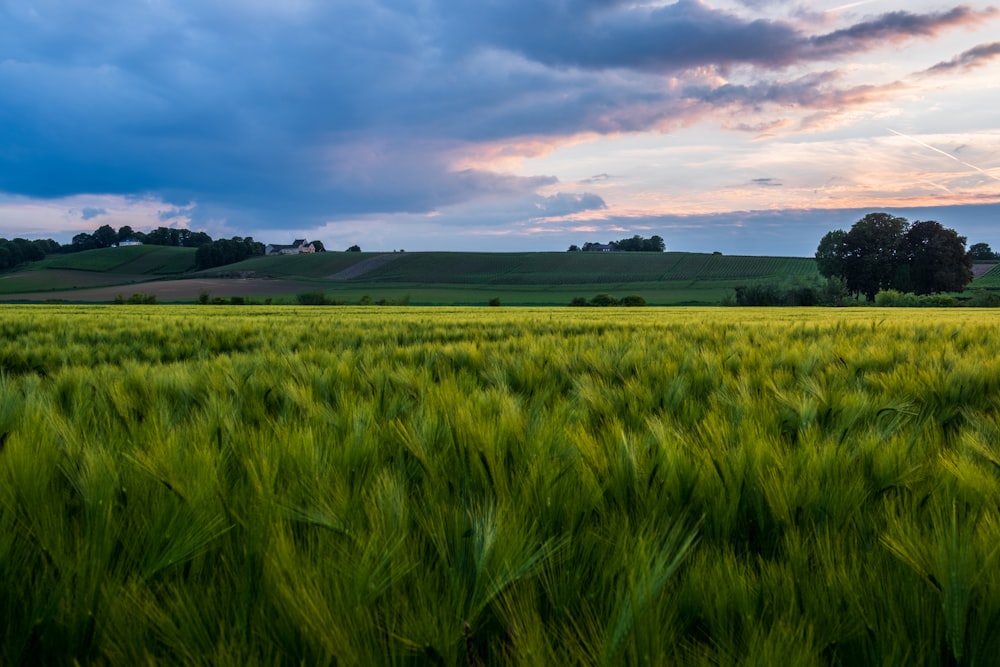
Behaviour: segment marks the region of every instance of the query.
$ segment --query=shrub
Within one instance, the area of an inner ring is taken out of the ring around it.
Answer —
[[[608,294],[598,294],[590,300],[590,305],[600,307],[605,307],[617,305],[618,301]]]
[[[972,298],[967,301],[967,305],[971,307],[990,308],[1000,307],[1000,294],[983,289],[979,289],[974,291]]]
[[[622,298],[620,305],[628,307],[640,307],[648,305],[645,300],[642,296],[636,295],[629,295]]]
[[[918,295],[911,293],[904,293],[894,290],[882,290],[875,295],[875,305],[881,307],[925,307],[943,308],[959,306],[959,301],[954,297],[942,294]]]
[[[501,305],[501,301],[499,297],[494,297],[489,300],[488,305],[492,307],[498,307]]]
[[[582,297],[574,297],[569,305],[573,307],[584,307],[588,305],[586,298]]]
[[[321,291],[300,293],[295,296],[299,305],[311,305],[315,306],[328,305],[330,303],[325,294]]]
[[[127,299],[121,294],[116,295],[114,299],[114,303],[120,305],[126,304],[133,305],[140,305],[157,304],[157,298],[154,294],[134,293]]]

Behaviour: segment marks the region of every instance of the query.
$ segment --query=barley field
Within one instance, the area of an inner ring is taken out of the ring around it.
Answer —
[[[1000,645],[1000,315],[983,309],[480,309],[103,306],[0,306],[0,665],[995,665]]]

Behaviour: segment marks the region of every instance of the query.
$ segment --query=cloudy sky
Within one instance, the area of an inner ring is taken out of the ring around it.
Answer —
[[[0,0],[0,236],[51,237],[63,241],[104,224],[147,229],[164,225],[279,243],[306,236],[339,250],[357,242],[366,250],[564,250],[569,244],[659,233],[670,250],[810,256],[826,230],[848,227],[866,212],[886,210],[915,219],[932,219],[1000,249],[1000,10],[989,2],[934,0],[681,0],[674,2],[579,0]]]

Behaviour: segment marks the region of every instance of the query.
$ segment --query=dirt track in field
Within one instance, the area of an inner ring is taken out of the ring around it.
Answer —
[[[316,284],[286,280],[253,279],[199,279],[167,280],[97,288],[2,295],[0,301],[35,301],[112,302],[119,294],[126,298],[136,293],[155,295],[158,301],[164,302],[181,301],[195,302],[203,291],[207,291],[211,297],[231,297],[235,296],[252,297],[289,295],[320,289]]]

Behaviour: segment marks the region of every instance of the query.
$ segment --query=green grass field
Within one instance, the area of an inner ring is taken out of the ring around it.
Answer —
[[[1000,290],[1000,263],[998,263],[993,268],[983,275],[977,278],[970,284],[969,289],[977,289]]]
[[[191,248],[182,248],[148,245],[143,245],[85,251],[66,255],[55,255],[35,264],[34,268],[39,270],[54,269],[99,272],[140,276],[156,276],[181,274],[193,270],[195,263],[195,250]]]
[[[498,297],[506,305],[565,305],[575,298],[607,293],[618,298],[635,294],[656,305],[715,304],[732,295],[735,285],[764,281],[807,283],[819,279],[812,258],[744,257],[689,253],[355,253],[337,252],[256,258],[206,271],[191,271],[195,255],[192,249],[139,246],[91,251],[49,258],[20,272],[0,276],[0,293],[25,300],[55,298],[75,301],[108,302],[115,296],[101,286],[122,286],[125,291],[148,291],[159,295],[161,302],[177,301],[176,290],[161,282],[146,282],[165,278],[215,280],[221,277],[240,277],[218,296],[238,296],[249,278],[307,282],[337,301],[356,303],[367,296],[374,301],[403,302],[426,305],[477,305]],[[347,279],[330,278],[356,266],[370,267],[375,267]],[[178,300],[190,302],[197,297],[197,288],[193,287]],[[283,302],[295,301],[285,293],[264,295]],[[262,296],[258,285],[251,294]]]
[[[996,351],[1000,312],[986,310],[758,309],[339,308],[55,306],[0,306],[0,664],[423,665],[992,665],[1000,646],[1000,356]]]

